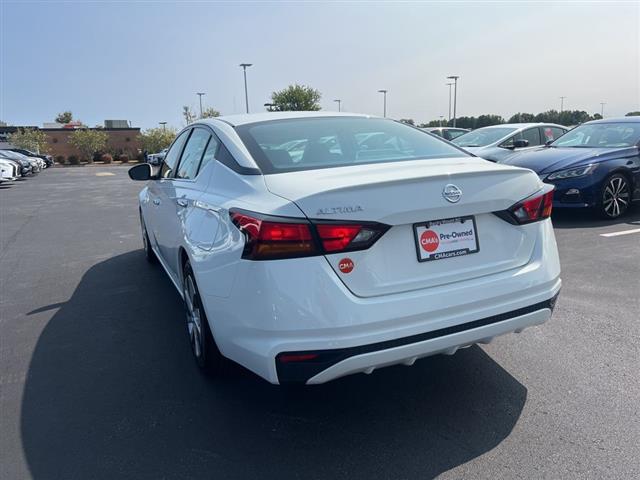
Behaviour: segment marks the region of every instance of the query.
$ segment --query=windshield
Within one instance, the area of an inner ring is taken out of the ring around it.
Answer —
[[[640,141],[640,123],[632,123],[604,123],[586,124],[578,127],[568,132],[551,144],[554,147],[597,148],[612,148],[627,147],[635,145]]]
[[[479,147],[486,146],[500,140],[511,133],[516,131],[518,128],[510,127],[501,127],[499,128],[482,128],[463,134],[452,140],[453,143],[461,147]]]
[[[18,153],[8,150],[2,150],[2,154],[7,158],[11,159],[18,160],[24,159],[24,156]]]
[[[374,163],[406,161],[420,159],[466,157],[465,153],[441,140],[412,127],[390,120],[353,117],[328,117],[279,120],[261,122],[239,126],[236,130],[258,164],[264,174]]]

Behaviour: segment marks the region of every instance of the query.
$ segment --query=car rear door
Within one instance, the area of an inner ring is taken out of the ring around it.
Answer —
[[[160,181],[159,197],[161,203],[158,210],[158,246],[166,265],[176,276],[180,269],[180,261],[178,251],[184,236],[189,234],[189,226],[193,226],[200,222],[201,209],[197,207],[197,202],[206,187],[206,179],[198,176],[200,165],[211,136],[210,130],[203,126],[196,126],[191,131],[182,152],[178,163],[171,176]]]

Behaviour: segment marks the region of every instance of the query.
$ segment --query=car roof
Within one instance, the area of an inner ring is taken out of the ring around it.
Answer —
[[[527,128],[535,126],[541,126],[545,125],[557,127],[566,128],[565,126],[557,124],[545,122],[533,122],[529,123],[514,123],[498,124],[479,128],[499,128],[503,127],[514,128]]]
[[[344,117],[377,118],[373,116],[362,114],[339,112],[303,111],[289,111],[285,112],[265,112],[249,114],[228,115],[224,116],[200,120],[197,123],[207,123],[214,124],[218,122],[223,122],[233,126],[237,126],[247,124],[266,121],[302,118]]]
[[[600,123],[598,124],[615,123],[640,123],[640,116],[630,116],[626,117],[610,118],[588,121],[590,122],[585,122],[585,124],[593,124]]]

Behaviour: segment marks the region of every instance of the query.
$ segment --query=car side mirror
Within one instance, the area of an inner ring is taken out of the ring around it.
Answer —
[[[128,170],[128,174],[131,179],[137,181],[144,181],[151,180],[156,178],[156,173],[151,165],[147,163],[142,163],[132,167]]]
[[[529,141],[524,139],[515,139],[513,143],[513,148],[523,148],[529,146]]]

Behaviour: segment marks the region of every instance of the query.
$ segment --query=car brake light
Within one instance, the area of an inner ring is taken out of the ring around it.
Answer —
[[[368,249],[391,227],[383,224],[372,222],[352,222],[346,223],[323,221],[315,222],[303,219],[270,216],[239,210],[230,210],[231,221],[245,234],[246,240],[242,258],[253,260],[260,260],[290,258],[327,254]]]
[[[494,213],[510,223],[519,225],[526,224],[542,220],[550,217],[552,212],[554,186],[545,183],[545,188],[541,191],[516,204],[504,211]]]
[[[308,256],[316,253],[316,248],[310,230],[309,223],[301,219],[294,220],[279,218],[274,222],[268,217],[263,217],[256,214],[248,214],[233,210],[230,214],[232,222],[245,234],[246,242],[242,257],[247,259],[258,260]]]

